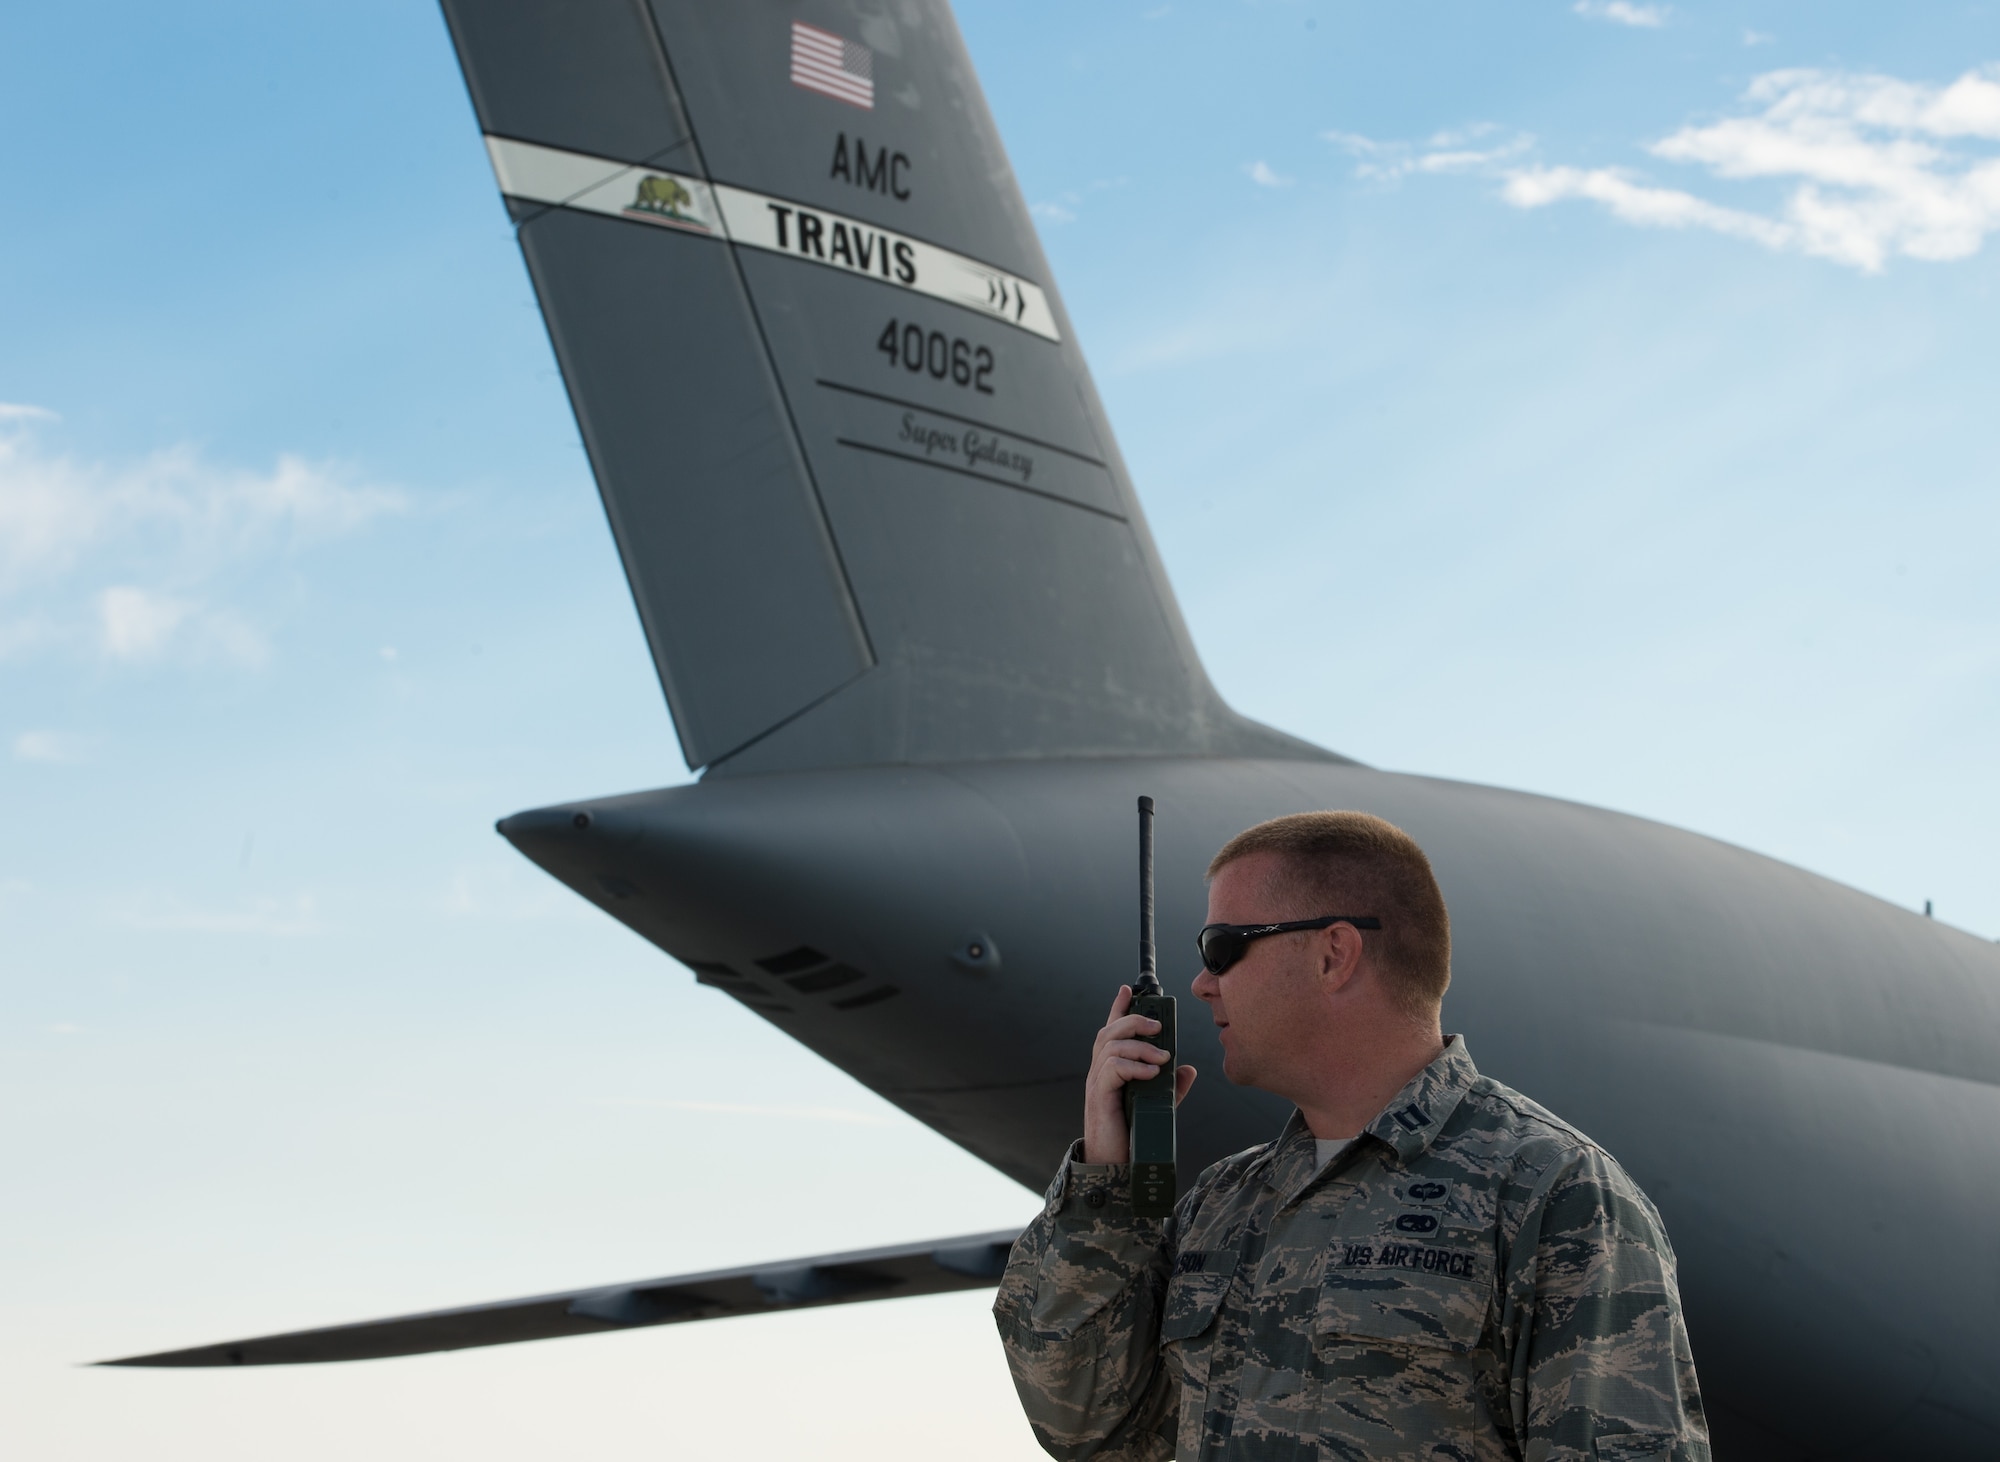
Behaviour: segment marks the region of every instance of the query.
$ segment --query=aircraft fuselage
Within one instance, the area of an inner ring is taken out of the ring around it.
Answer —
[[[2000,1191],[2000,949],[1820,877],[1695,834],[1555,799],[1332,762],[1149,758],[880,767],[709,778],[695,785],[524,813],[501,830],[547,870],[872,1089],[1023,1183],[1040,1188],[1076,1131],[1090,1038],[1134,962],[1136,919],[1131,807],[1142,791],[1158,799],[1160,964],[1169,993],[1188,993],[1207,857],[1233,832],[1266,816],[1315,807],[1364,808],[1406,827],[1431,853],[1454,918],[1454,981],[1445,1016],[1484,1070],[1542,1102],[1609,1147],[1657,1201],[1679,1254],[1689,1322],[1719,1437],[1770,1455],[1992,1457],[2000,1434],[2000,1342],[1991,1323],[2000,1258],[1991,1197]],[[1182,1018],[1182,1055],[1206,1072],[1182,1113],[1183,1172],[1273,1136],[1285,1113],[1274,1097],[1226,1083],[1212,1029],[1198,1008]]]

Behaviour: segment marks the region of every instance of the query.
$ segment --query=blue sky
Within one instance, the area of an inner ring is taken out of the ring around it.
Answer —
[[[440,17],[425,4],[41,7],[0,29],[6,227],[0,237],[0,729],[0,1407],[38,1458],[609,1455],[924,1456],[947,1425],[967,1456],[1032,1456],[976,1295],[321,1372],[204,1376],[79,1372],[74,1362],[236,1334],[1019,1222],[1034,1200],[765,1028],[522,862],[490,830],[506,812],[685,776]],[[959,17],[1210,673],[1239,709],[1378,765],[1573,796],[1731,839],[1995,938],[2000,656],[1995,338],[2000,338],[2000,40],[1992,5],[1434,3],[963,5]],[[775,1183],[778,1157],[811,1175],[807,1205]]]

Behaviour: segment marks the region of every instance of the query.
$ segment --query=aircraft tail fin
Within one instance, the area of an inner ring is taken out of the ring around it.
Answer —
[[[694,0],[443,0],[488,148],[533,279],[689,766],[724,771],[1046,756],[1325,753],[1237,716],[1216,695],[1194,652],[950,12],[940,0],[889,9],[848,0],[716,5]]]

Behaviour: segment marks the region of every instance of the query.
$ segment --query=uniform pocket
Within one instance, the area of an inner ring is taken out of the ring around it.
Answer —
[[[1470,1456],[1478,1417],[1479,1349],[1494,1289],[1493,1254],[1475,1241],[1456,1245],[1442,1235],[1437,1243],[1406,1243],[1395,1240],[1340,1246],[1333,1252],[1318,1298],[1314,1324],[1315,1371],[1330,1395],[1339,1394],[1340,1440],[1378,1462]]]
[[[1162,1341],[1184,1341],[1201,1335],[1212,1326],[1234,1275],[1238,1254],[1231,1248],[1180,1252],[1167,1288],[1160,1332]]]
[[[1238,1255],[1234,1249],[1182,1250],[1167,1287],[1159,1333],[1163,1351],[1185,1386],[1197,1391],[1205,1388],[1219,1313],[1234,1277]]]
[[[1442,1236],[1435,1242],[1380,1241],[1338,1245],[1331,1257],[1318,1301],[1315,1332],[1321,1339],[1348,1338],[1401,1345],[1434,1346],[1465,1355],[1476,1346],[1484,1330],[1494,1288],[1493,1255],[1481,1242],[1453,1242]]]

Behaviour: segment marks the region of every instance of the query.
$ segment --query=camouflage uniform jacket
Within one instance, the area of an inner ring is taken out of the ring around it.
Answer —
[[[1053,1457],[1216,1462],[1220,1459],[1459,1459],[1667,1459],[1707,1462],[1706,1427],[1676,1286],[1674,1257],[1654,1206],[1606,1151],[1531,1101],[1479,1073],[1455,1037],[1353,1145],[1319,1171],[1312,1134],[1296,1112],[1278,1139],[1209,1167],[1166,1221],[1133,1218],[1125,1168],[1079,1162],[1080,1144],[1051,1185],[1044,1210],[1016,1242],[994,1309],[1017,1387],[1038,1440]]]

